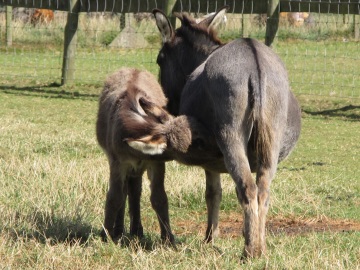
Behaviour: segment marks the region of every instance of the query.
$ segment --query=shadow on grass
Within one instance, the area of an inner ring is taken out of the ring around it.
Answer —
[[[164,242],[157,237],[149,235],[144,235],[143,237],[139,238],[136,236],[130,236],[132,235],[126,233],[125,235],[124,235],[117,241],[114,243],[118,244],[123,248],[129,248],[132,250],[139,250],[148,251],[150,252],[160,247],[162,247],[176,250],[176,245],[175,247],[170,244],[171,243]],[[178,244],[182,243],[179,241],[177,241],[177,245]],[[112,240],[108,240],[106,241],[110,241]]]
[[[317,115],[332,117],[342,117],[354,120],[360,120],[360,111],[359,112],[355,112],[356,110],[360,110],[360,107],[360,106],[348,105],[343,107],[335,109],[325,110],[321,111],[318,111],[302,110],[307,114],[316,116]],[[352,112],[353,110],[353,114]]]
[[[56,215],[36,210],[33,215],[27,215],[23,216],[19,212],[15,214],[16,223],[15,226],[2,228],[1,230],[4,231],[15,241],[22,239],[33,239],[40,243],[45,244],[56,245],[61,243],[71,245],[79,244],[85,246],[88,244],[91,239],[101,238],[100,234],[101,228],[95,228],[83,221],[82,216],[69,217],[71,216],[60,217]],[[124,248],[129,248],[133,250],[137,250],[141,249],[147,251],[152,251],[161,246],[170,248],[170,245],[162,242],[158,236],[146,235],[141,238],[125,233],[120,240],[115,241],[116,244]],[[108,239],[102,242],[106,242],[113,241]]]
[[[17,212],[16,218],[18,220],[16,228],[4,228],[15,241],[20,238],[31,239],[35,239],[42,244],[49,243],[53,245],[60,243],[66,243],[71,245],[77,243],[86,244],[92,235],[99,234],[92,227],[91,225],[83,222],[80,217],[59,217],[53,214],[37,211],[32,215],[22,216]],[[20,225],[25,222],[31,225],[28,227]]]
[[[36,86],[26,86],[22,87],[10,86],[6,86],[0,85],[0,91],[3,91],[4,93],[17,95],[24,96],[37,96],[49,98],[73,99],[92,99],[90,100],[98,99],[99,94],[84,93],[80,93],[79,91],[70,91],[62,89],[61,85],[56,83],[52,83],[48,85]],[[102,87],[95,87],[100,89]],[[84,86],[78,88],[84,88]],[[90,86],[93,88],[95,86]],[[76,86],[71,86],[74,87]]]

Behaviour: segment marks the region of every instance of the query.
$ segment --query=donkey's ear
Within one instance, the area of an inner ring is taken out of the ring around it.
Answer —
[[[160,10],[158,9],[154,9],[153,12],[156,22],[156,24],[162,36],[162,42],[165,43],[165,42],[170,41],[174,34],[174,31],[170,22],[166,15]]]
[[[201,21],[199,24],[200,25],[204,26],[209,29],[209,28],[214,27],[220,23],[224,18],[226,12],[229,8],[230,7],[226,5],[221,8],[215,13]]]
[[[173,15],[181,21],[181,23],[183,23],[183,19],[184,17],[182,13],[177,12],[173,12]]]

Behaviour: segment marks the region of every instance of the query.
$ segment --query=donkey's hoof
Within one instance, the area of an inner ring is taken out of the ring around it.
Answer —
[[[255,247],[247,245],[246,244],[243,253],[241,257],[241,260],[245,261],[246,260],[254,258],[258,258],[261,257],[261,250]]]

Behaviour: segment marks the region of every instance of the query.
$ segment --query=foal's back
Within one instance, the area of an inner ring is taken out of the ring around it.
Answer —
[[[100,145],[108,154],[121,155],[129,155],[128,150],[133,154],[138,154],[130,149],[123,139],[134,137],[140,137],[148,133],[151,128],[151,121],[143,110],[140,103],[142,98],[150,102],[156,104],[160,107],[166,107],[167,101],[161,87],[152,73],[131,68],[122,68],[108,77],[104,85],[103,91],[100,97],[97,127],[97,138]]]

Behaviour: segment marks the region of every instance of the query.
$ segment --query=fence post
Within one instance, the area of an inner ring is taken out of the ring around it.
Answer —
[[[168,18],[169,18],[170,22],[175,30],[176,27],[176,17],[173,16],[172,13],[173,8],[177,0],[165,0],[164,3],[164,11]]]
[[[251,15],[249,14],[242,14],[241,23],[241,37],[249,37],[249,30]]]
[[[126,26],[126,13],[121,13],[120,16],[120,31],[121,33]]]
[[[64,51],[63,58],[62,73],[61,86],[67,83],[70,81],[74,80],[75,62],[76,49],[77,43],[77,34],[78,22],[79,16],[80,4],[78,0],[69,0],[69,9],[67,18],[67,22],[65,27],[64,38]]]
[[[271,46],[276,36],[277,30],[278,30],[279,20],[279,9],[280,5],[279,0],[268,0],[267,13],[266,30],[265,43],[267,46]]]
[[[6,6],[6,45],[9,46],[7,47],[12,46],[12,10],[13,10],[12,6]]]
[[[360,38],[360,15],[353,14],[354,18],[353,20],[354,24],[354,38],[355,40],[359,40]]]

